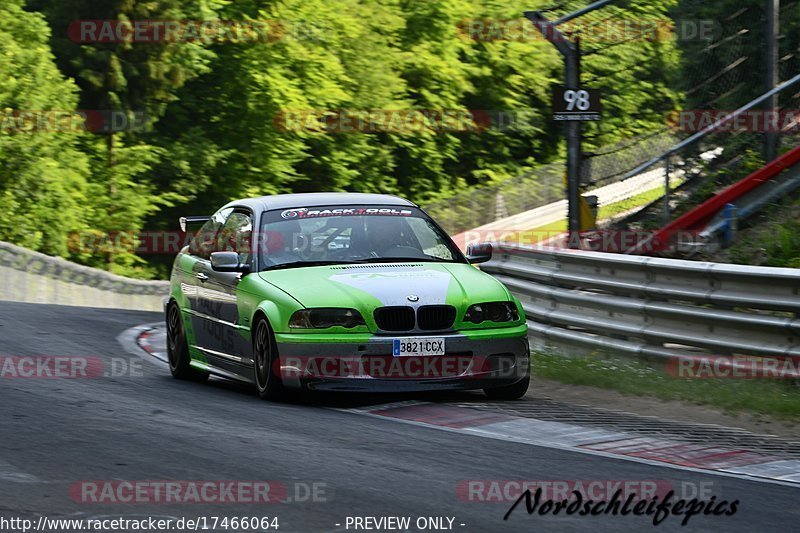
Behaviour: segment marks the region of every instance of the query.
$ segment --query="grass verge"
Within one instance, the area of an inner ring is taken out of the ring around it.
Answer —
[[[666,400],[677,400],[716,407],[733,412],[749,411],[782,419],[796,421],[800,420],[800,388],[791,380],[743,379],[681,379],[671,376],[667,372],[633,360],[617,358],[583,357],[567,357],[552,353],[537,352],[533,354],[532,371],[535,376],[568,384],[589,386],[613,390],[629,395],[655,397]]]
[[[601,221],[621,214],[636,208],[642,207],[651,203],[664,195],[664,187],[659,187],[638,194],[624,200],[606,205],[600,205],[598,212],[598,220]],[[682,181],[671,179],[671,187],[676,188]]]
[[[602,221],[639,207],[642,207],[650,203],[663,196],[664,189],[660,187],[636,195],[621,201],[606,205],[600,205],[598,212],[598,221]],[[544,240],[554,237],[567,231],[567,223],[566,218],[551,223],[528,230],[513,233],[505,240],[518,240],[526,244],[535,244]],[[673,187],[681,182],[673,180]]]

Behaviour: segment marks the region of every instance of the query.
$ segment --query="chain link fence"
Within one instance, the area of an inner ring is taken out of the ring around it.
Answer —
[[[565,173],[565,162],[560,161],[545,165],[531,172],[493,185],[471,189],[444,200],[426,205],[425,210],[451,234],[455,234],[556,202],[564,199]],[[670,128],[665,129],[601,149],[591,155],[584,167],[584,183],[590,188],[606,185],[617,181],[628,172],[650,159],[653,153],[663,152],[679,139]]]
[[[663,226],[766,164],[766,142],[770,132],[774,135],[777,156],[800,145],[800,83],[778,93],[776,109],[772,109],[766,104],[743,114],[740,119],[728,122],[696,143],[681,149],[669,160],[672,182],[676,187],[665,202],[663,198],[654,201],[629,218],[607,225],[616,229],[652,230]],[[683,66],[678,85],[685,95],[684,109],[671,115],[670,124],[679,138],[686,138],[766,92],[765,39],[765,19],[764,2],[748,2],[720,20],[713,40],[705,43],[689,42],[682,44]],[[800,74],[800,2],[782,3],[780,11],[780,30],[777,42],[779,82]],[[696,0],[679,3],[686,13],[707,13],[708,3]]]
[[[660,101],[638,112],[643,116],[661,115],[664,127],[609,146],[592,149],[592,137],[602,125],[587,124],[582,180],[590,189],[619,181],[643,163],[666,152],[679,142],[767,91],[765,63],[765,4],[761,1],[709,3],[703,0],[678,0],[670,14],[674,29],[691,24],[709,23],[712,31],[703,39],[684,39],[677,29],[674,36],[681,64],[670,84],[679,96],[678,102]],[[800,108],[800,91],[796,87],[779,95],[777,108],[780,125],[777,129],[764,126],[765,114],[755,110],[747,114],[741,127],[726,127],[681,150],[670,159],[668,199],[663,198],[666,188],[633,195],[613,206],[600,206],[600,227],[654,229],[694,207],[726,186],[736,182],[763,165],[765,140],[768,131],[775,131],[778,154],[800,145],[799,127],[791,124],[791,112]],[[451,198],[424,207],[453,235],[564,199],[565,161],[545,165],[527,174],[499,183],[466,191]],[[602,89],[607,82],[642,67],[630,61],[632,47],[645,45],[637,42],[617,42],[585,46],[583,82]],[[781,4],[778,46],[778,70],[781,81],[800,73],[800,1]],[[580,17],[584,25],[637,16],[635,5],[629,8],[612,5]],[[545,10],[551,20],[586,6],[589,1],[560,3]],[[646,171],[664,173],[665,183],[667,170],[663,166]]]

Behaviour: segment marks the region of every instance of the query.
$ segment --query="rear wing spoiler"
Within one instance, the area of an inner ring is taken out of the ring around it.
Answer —
[[[187,224],[192,223],[204,223],[210,220],[211,216],[189,216],[187,217],[180,217],[179,222],[181,231],[185,233],[187,230]]]

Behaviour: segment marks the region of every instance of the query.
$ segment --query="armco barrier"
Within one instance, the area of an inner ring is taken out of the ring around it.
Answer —
[[[497,244],[494,259],[482,267],[506,284],[523,302],[532,336],[553,343],[607,350],[653,360],[662,360],[697,353],[754,355],[768,357],[800,357],[800,269],[754,267],[558,249],[548,249]],[[169,288],[169,282],[133,280],[0,242],[0,300],[159,311]]]
[[[526,312],[531,335],[557,345],[567,344],[595,350],[601,349],[651,360],[663,360],[692,354],[749,355],[764,357],[800,357],[800,269],[743,266],[558,249],[531,248],[500,244],[495,246],[495,258],[482,268],[500,279],[521,301]]]
[[[161,311],[163,307],[162,301],[169,291],[169,283],[165,281],[147,281],[125,278],[104,271],[75,264],[60,258],[52,257],[0,241],[0,300],[93,307]]]

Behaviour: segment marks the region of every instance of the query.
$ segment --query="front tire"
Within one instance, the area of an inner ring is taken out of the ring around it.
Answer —
[[[523,380],[508,386],[484,389],[484,392],[488,398],[493,400],[506,401],[516,400],[522,398],[526,393],[530,384],[530,376],[528,375]]]
[[[167,324],[167,346],[169,365],[172,375],[175,379],[200,382],[208,380],[209,374],[191,367],[190,362],[190,357],[182,321],[180,309],[176,302],[171,302],[168,308],[166,320]]]
[[[263,400],[278,401],[285,399],[286,393],[280,374],[276,373],[278,357],[277,346],[271,329],[266,319],[262,318],[257,322],[253,339],[255,381],[258,393]]]

